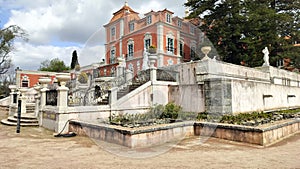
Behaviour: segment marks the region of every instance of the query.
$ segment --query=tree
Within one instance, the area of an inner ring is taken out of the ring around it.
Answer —
[[[59,72],[63,72],[70,69],[70,68],[66,66],[64,62],[57,58],[51,60],[46,60],[42,62],[41,61],[41,65],[39,69],[41,71]]]
[[[14,67],[15,66],[11,65],[7,72],[4,74],[0,74],[0,98],[3,98],[9,96],[10,92],[9,85],[14,84],[15,84],[15,72]]]
[[[0,74],[3,74],[7,72],[11,65],[11,59],[10,55],[9,55],[14,48],[13,45],[14,40],[17,38],[21,38],[25,40],[27,40],[25,31],[18,26],[14,25],[12,25],[8,27],[0,30]]]
[[[201,16],[204,23],[200,27],[217,50],[222,60],[239,65],[241,61],[245,61],[250,66],[261,66],[263,61],[262,49],[267,46],[270,52],[270,63],[275,66],[277,58],[282,58],[281,53],[286,53],[288,49],[292,47],[294,42],[288,41],[286,37],[290,37],[290,39],[299,39],[299,17],[300,1],[280,0],[206,0],[189,0],[185,5],[191,8],[190,18]],[[297,53],[294,48],[292,53]]]
[[[74,50],[72,54],[72,59],[70,67],[72,69],[74,69],[76,65],[79,65],[78,60],[78,58],[76,50]]]

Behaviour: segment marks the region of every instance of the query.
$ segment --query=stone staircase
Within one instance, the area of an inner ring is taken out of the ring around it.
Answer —
[[[134,83],[124,88],[119,90],[117,93],[117,99],[121,99],[120,98],[126,95],[137,88],[144,84],[145,83]]]
[[[37,118],[34,115],[33,113],[25,113],[27,114],[22,114],[21,117],[20,125],[24,127],[40,126],[39,125]],[[1,123],[5,125],[13,126],[17,126],[17,113],[16,113],[12,116],[10,116],[6,119],[1,120]]]

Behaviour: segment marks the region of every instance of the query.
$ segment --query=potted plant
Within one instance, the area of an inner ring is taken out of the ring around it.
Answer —
[[[156,52],[156,47],[154,45],[150,45],[152,46],[149,46],[148,52],[151,54],[155,54]]]

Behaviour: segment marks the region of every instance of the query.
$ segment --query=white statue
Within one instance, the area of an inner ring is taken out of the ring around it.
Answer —
[[[149,68],[148,55],[148,51],[147,53],[146,48],[144,48],[143,55],[143,59],[142,70],[145,70]]]
[[[270,66],[269,61],[269,52],[267,47],[265,47],[262,51],[263,54],[264,52],[264,57],[263,60],[264,58],[264,62],[263,66]]]

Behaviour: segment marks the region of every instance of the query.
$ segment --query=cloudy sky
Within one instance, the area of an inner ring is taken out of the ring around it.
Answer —
[[[70,65],[71,57],[73,50],[77,50],[79,57],[79,64],[85,65],[100,61],[104,56],[104,30],[103,25],[108,23],[114,13],[124,5],[125,0],[0,0],[0,29],[12,25],[17,25],[25,29],[28,34],[29,42],[15,41],[15,50],[12,54],[12,59],[15,66],[25,70],[37,70],[41,62],[47,59],[59,58],[64,61],[66,65]],[[186,0],[128,0],[129,6],[134,10],[142,14],[146,13],[152,10],[156,11],[166,8],[174,12],[175,16],[183,17],[185,8],[183,4]]]

